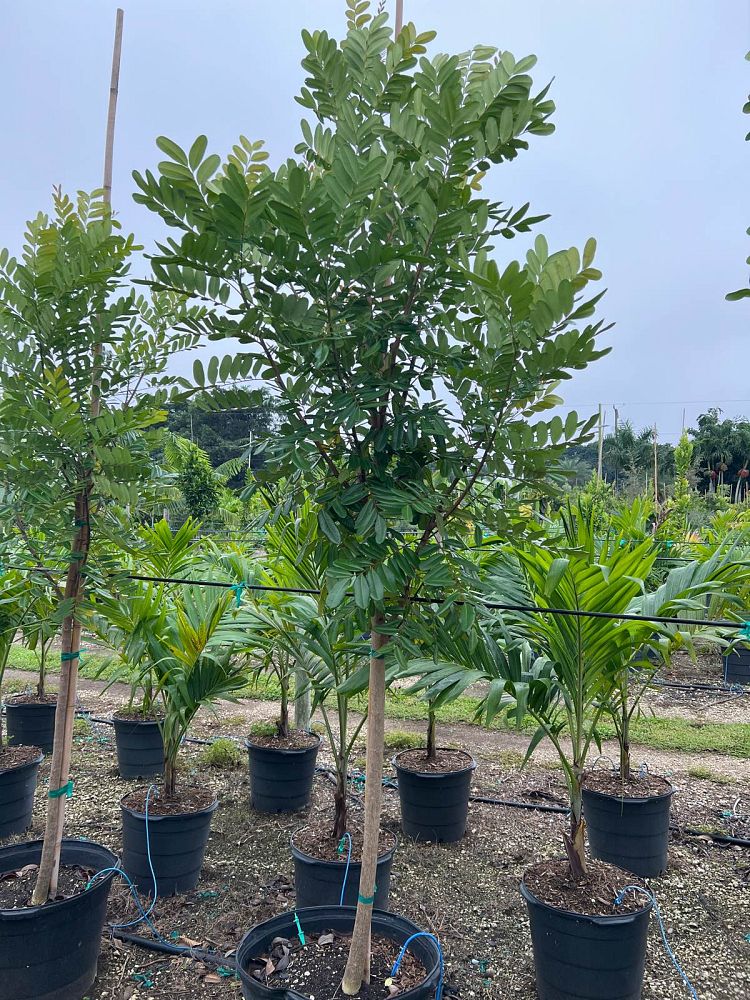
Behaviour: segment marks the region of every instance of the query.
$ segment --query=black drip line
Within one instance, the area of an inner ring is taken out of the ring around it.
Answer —
[[[652,624],[671,624],[720,628],[735,631],[743,627],[750,627],[750,622],[705,619],[671,616],[644,616],[635,614],[602,612],[483,601],[470,602],[463,600],[455,600],[450,603],[455,606],[478,605],[491,610],[510,611],[523,613],[546,614],[577,618],[593,618],[622,621],[646,622]],[[317,589],[285,587],[247,583],[243,581],[231,582],[173,577],[161,577],[111,572],[110,577],[144,582],[209,587],[232,590],[236,593],[245,591],[284,593],[309,596],[321,596],[322,592]],[[428,597],[412,596],[406,599],[406,603],[434,605],[450,601],[450,597]],[[59,573],[60,569],[44,566],[16,566],[10,565],[6,567],[31,572]],[[346,597],[354,597],[349,592]]]

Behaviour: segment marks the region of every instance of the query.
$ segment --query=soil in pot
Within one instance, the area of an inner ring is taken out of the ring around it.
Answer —
[[[124,778],[143,778],[159,776],[163,771],[163,740],[159,724],[159,716],[149,715],[138,710],[123,709],[114,713],[113,718],[119,775]]]
[[[620,906],[614,903],[618,893],[631,882],[631,875],[601,861],[589,861],[587,877],[582,880],[573,879],[567,860],[552,860],[535,865],[526,872],[520,888],[528,909],[535,967],[537,995],[542,1000],[640,1000],[645,966],[647,937],[651,905],[641,895],[628,893]]]
[[[212,791],[200,788],[183,788],[173,797],[167,798],[156,792],[140,789],[126,795],[121,801],[123,828],[123,845],[122,864],[124,869],[142,893],[153,895],[154,890],[152,868],[156,878],[158,895],[165,896],[190,891],[197,885],[209,836],[212,816],[219,803]],[[145,813],[148,796],[148,829]]]
[[[325,929],[322,934],[317,934],[307,939],[304,947],[297,938],[276,938],[273,948],[260,958],[265,961],[265,968],[256,970],[253,975],[270,989],[284,989],[295,990],[303,996],[326,998],[339,996],[341,982],[345,969],[351,944],[351,935]],[[386,937],[374,933],[372,940],[370,986],[363,986],[354,997],[369,1000],[389,1000],[416,986],[424,980],[426,973],[425,966],[408,950],[401,961],[396,977],[391,977],[391,971],[400,951],[399,945]]]
[[[315,734],[293,729],[284,739],[274,735],[251,733],[245,742],[248,750],[252,807],[260,811],[274,813],[300,810],[309,804],[317,755],[320,745],[320,737]]]
[[[618,771],[593,770],[587,774],[583,791],[583,808],[588,830],[589,847],[592,855],[642,877],[656,877],[665,871],[668,865],[670,807],[673,788],[666,779],[649,773],[634,773],[628,781],[623,782]]]
[[[43,758],[40,748],[31,746],[13,746],[0,749],[0,838],[25,831],[31,824],[38,771]]]
[[[295,866],[295,890],[297,907],[336,905],[341,903],[342,888],[344,905],[356,906],[361,868],[361,858],[363,835],[360,829],[354,828],[349,831],[352,846],[348,869],[349,845],[347,836],[339,840],[332,839],[329,816],[314,817],[313,822],[292,834],[291,843]],[[380,830],[380,837],[376,879],[375,908],[387,911],[393,858],[397,845],[397,837],[389,831]]]
[[[397,772],[403,831],[409,836],[428,841],[455,842],[465,834],[472,775],[477,763],[467,751],[439,748],[434,758],[429,758],[425,749],[415,749],[403,751],[395,756],[392,762]]]
[[[20,694],[6,701],[6,717],[8,744],[37,746],[46,754],[51,754],[54,740],[54,728],[57,699],[55,695],[40,696],[33,694]]]
[[[114,874],[111,870],[88,887],[92,874],[115,867],[117,860],[109,850],[89,841],[63,840],[58,896],[42,906],[28,906],[35,882],[42,846],[41,841],[18,844],[0,850],[0,1000],[77,1000],[86,995],[95,978],[108,897]]]

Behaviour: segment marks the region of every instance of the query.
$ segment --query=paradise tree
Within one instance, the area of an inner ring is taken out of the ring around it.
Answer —
[[[211,300],[215,308],[186,325],[192,333],[241,342],[239,352],[195,369],[196,382],[209,388],[228,379],[263,378],[278,394],[280,425],[258,478],[286,477],[290,488],[304,480],[318,517],[319,536],[315,557],[324,573],[324,597],[335,608],[353,591],[361,631],[370,634],[369,696],[364,840],[359,906],[343,992],[353,996],[369,975],[369,943],[380,817],[386,662],[415,595],[459,595],[474,573],[463,528],[468,511],[514,489],[542,479],[551,462],[592,427],[576,417],[537,419],[540,412],[559,404],[556,385],[603,354],[595,342],[604,324],[590,321],[598,297],[582,298],[585,285],[601,276],[592,266],[595,245],[551,253],[540,235],[524,263],[495,261],[496,243],[529,231],[539,218],[481,195],[481,180],[492,165],[515,159],[533,137],[551,133],[553,104],[527,73],[536,61],[483,45],[463,55],[426,55],[433,34],[407,24],[394,39],[385,14],[371,15],[368,4],[347,0],[348,35],[339,43],[323,31],[303,32],[305,83],[297,99],[307,113],[295,155],[271,171],[259,144],[243,137],[223,164],[200,136],[187,152],[166,137],[156,141],[167,157],[155,173],[136,173],[137,200],[159,214],[174,232],[153,261],[153,286]],[[254,397],[233,387],[224,398],[231,405],[252,405]]]
[[[164,404],[171,379],[163,374],[171,353],[197,344],[197,335],[172,332],[172,321],[181,308],[176,297],[164,293],[149,301],[138,296],[126,285],[130,258],[137,248],[133,237],[122,235],[105,202],[80,192],[75,202],[56,189],[52,217],[41,214],[28,224],[21,257],[14,260],[6,250],[0,251],[0,475],[5,483],[0,514],[15,526],[32,562],[45,568],[61,548],[64,555],[55,571],[43,570],[57,602],[56,615],[62,620],[60,681],[44,843],[33,903],[41,904],[56,893],[66,797],[73,793],[69,775],[81,629],[88,576],[96,571],[95,529],[108,502],[136,503],[139,485],[147,478],[155,442],[150,430],[165,418]]]

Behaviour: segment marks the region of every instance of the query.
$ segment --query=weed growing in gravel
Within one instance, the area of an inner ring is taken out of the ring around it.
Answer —
[[[217,769],[233,769],[239,767],[242,762],[243,755],[234,741],[220,738],[214,741],[199,752],[199,760],[202,766]]]

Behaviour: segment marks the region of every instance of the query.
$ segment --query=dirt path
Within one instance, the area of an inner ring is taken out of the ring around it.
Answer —
[[[633,745],[633,760],[636,767],[645,762],[651,771],[666,775],[686,774],[689,770],[699,767],[734,780],[750,780],[750,759],[741,759],[717,753],[700,752],[666,751]],[[238,702],[220,702],[215,709],[202,709],[194,727],[196,735],[243,737],[254,722],[273,719],[278,711],[276,702],[245,699]],[[470,724],[439,724],[438,731],[439,741],[445,744],[459,744],[471,750],[475,755],[490,756],[504,751],[524,755],[528,746],[529,735],[503,730],[490,730]],[[130,691],[128,685],[116,683],[107,688],[106,681],[79,679],[79,702],[98,716],[105,716],[128,699]],[[398,730],[422,734],[425,730],[425,722],[386,718],[387,731]],[[553,747],[543,741],[535,751],[534,759],[537,763],[551,765],[558,759]],[[616,761],[618,750],[615,741],[604,741],[601,754]],[[30,675],[22,671],[7,670],[6,678],[28,679]],[[351,720],[353,727],[361,716],[352,712]],[[314,721],[321,721],[320,713],[316,713]],[[749,713],[740,721],[750,721]],[[727,721],[711,718],[710,721]]]

